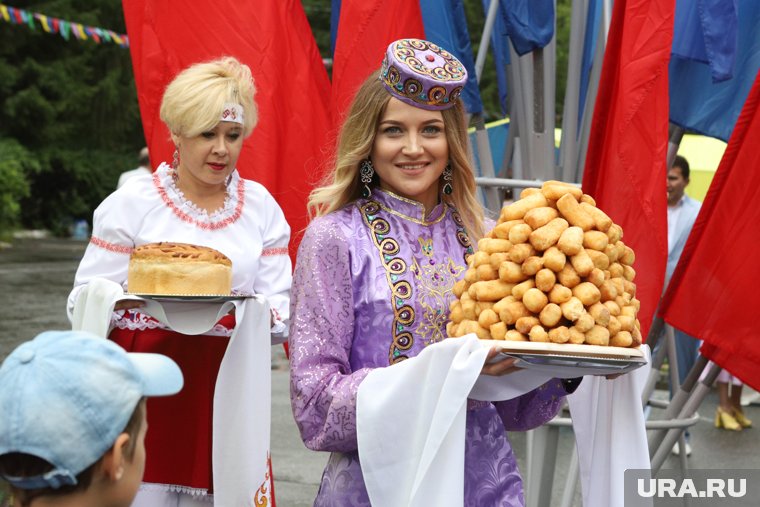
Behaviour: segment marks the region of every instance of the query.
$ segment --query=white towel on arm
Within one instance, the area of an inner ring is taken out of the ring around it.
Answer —
[[[123,297],[124,291],[120,284],[104,278],[95,278],[80,290],[75,303],[72,314],[72,330],[89,332],[104,338],[108,336],[114,304]]]

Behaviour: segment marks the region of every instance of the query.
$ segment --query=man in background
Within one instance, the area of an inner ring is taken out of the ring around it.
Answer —
[[[666,271],[665,286],[669,283],[700,209],[701,203],[684,194],[685,189],[689,183],[690,170],[688,161],[682,156],[677,155],[675,160],[667,175],[668,229],[668,254]],[[683,384],[687,376],[696,362],[700,341],[675,328],[674,329],[679,384]],[[687,430],[686,455],[691,454]],[[674,453],[678,454],[679,450],[676,446]]]
[[[129,179],[136,176],[148,174],[151,174],[148,147],[143,147],[139,153],[138,159],[139,167],[135,168],[135,169],[123,172],[120,176],[116,187],[119,188]]]

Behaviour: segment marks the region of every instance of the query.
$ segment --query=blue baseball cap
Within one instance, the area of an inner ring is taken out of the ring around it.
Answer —
[[[32,455],[49,462],[53,467],[52,471],[33,477],[1,477],[19,489],[57,488],[77,483],[76,476],[101,458],[124,430],[138,403],[144,397],[176,394],[183,387],[183,376],[177,364],[165,355],[144,353],[128,353],[115,343],[89,333],[77,331],[47,331],[17,347],[0,366],[0,454],[21,453]]]

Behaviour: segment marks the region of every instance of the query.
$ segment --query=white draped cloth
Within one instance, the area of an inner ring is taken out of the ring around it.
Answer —
[[[568,397],[579,460],[583,502],[584,507],[624,507],[624,472],[628,469],[650,469],[650,461],[641,396],[651,369],[651,354],[648,346],[642,345],[648,364],[612,380],[596,376],[585,377],[578,389]]]
[[[417,356],[391,366],[372,370],[360,384],[357,397],[357,430],[358,448],[365,484],[373,507],[424,506],[448,507],[461,506],[464,498],[464,482],[465,430],[467,398],[501,401],[513,398],[532,390],[548,381],[549,375],[524,371],[513,373],[504,377],[479,377],[488,351],[473,334],[462,338],[450,339],[428,346]],[[398,428],[404,428],[405,445],[398,445],[395,437]]]
[[[501,377],[480,376],[488,350],[473,334],[462,338],[445,340],[428,347],[415,357],[391,366],[372,370],[359,386],[357,398],[357,428],[358,448],[365,484],[373,507],[423,506],[462,507],[464,498],[464,453],[467,398],[488,401],[502,401],[522,395],[547,382],[552,376],[544,372],[523,370]],[[623,506],[623,478],[624,468],[650,468],[641,399],[641,391],[649,369],[648,365],[614,380],[607,380],[602,377],[585,377],[577,395],[571,395],[570,400],[581,467],[581,479],[585,507]],[[406,442],[404,446],[397,445],[393,437],[398,427],[404,427]]]
[[[174,302],[147,300],[141,310],[173,330],[189,335],[200,335],[205,333],[234,308],[236,323],[217,376],[213,404],[213,451],[214,505],[226,507],[255,507],[262,498],[258,487],[268,481],[268,467],[271,409],[271,364],[270,313],[268,301],[260,296],[247,299],[238,299],[221,303],[193,302]],[[108,332],[108,325],[115,302],[124,299],[142,299],[135,296],[125,296],[120,285],[107,279],[94,279],[81,290],[74,307],[72,325],[73,329],[93,332],[105,338]]]

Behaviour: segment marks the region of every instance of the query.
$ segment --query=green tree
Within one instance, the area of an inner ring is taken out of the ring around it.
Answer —
[[[19,219],[21,207],[19,202],[29,195],[29,186],[25,176],[26,172],[36,169],[33,165],[35,160],[22,145],[13,139],[0,139],[0,181],[2,185],[0,189],[0,240],[7,240],[10,231]]]
[[[137,152],[144,142],[137,103],[129,51],[113,43],[76,40],[72,35],[67,41],[59,35],[46,33],[37,22],[34,28],[2,22],[0,26],[0,142],[0,160],[13,140],[24,149],[23,173],[30,192],[21,202],[20,225],[33,228],[47,228],[63,235],[70,219],[91,219],[92,210],[115,186],[119,173],[134,166]],[[120,2],[109,0],[56,0],[16,2],[14,6],[56,18],[109,29],[119,33],[126,33]]]

